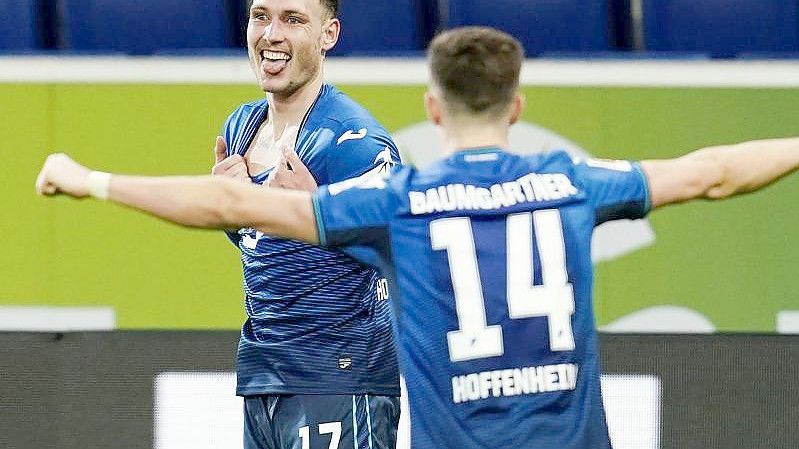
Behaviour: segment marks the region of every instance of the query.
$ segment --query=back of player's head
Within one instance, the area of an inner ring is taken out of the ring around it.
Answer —
[[[488,27],[464,27],[444,32],[434,39],[427,50],[433,83],[437,87],[450,110],[473,115],[491,115],[503,112],[510,106],[518,88],[521,66],[524,56],[522,45],[514,38],[508,34]]]

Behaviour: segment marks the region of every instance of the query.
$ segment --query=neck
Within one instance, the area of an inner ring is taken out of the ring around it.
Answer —
[[[459,120],[456,122],[444,123],[442,122],[441,126],[444,136],[444,154],[449,154],[466,149],[490,147],[509,148],[509,125],[504,122],[494,122]]]
[[[321,69],[316,77],[309,82],[290,94],[286,95],[270,92],[266,94],[269,102],[269,114],[271,115],[275,125],[275,129],[283,129],[288,126],[298,126],[313,103],[316,99],[322,87],[323,74]]]

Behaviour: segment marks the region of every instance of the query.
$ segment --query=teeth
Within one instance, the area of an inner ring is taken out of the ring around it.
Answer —
[[[289,60],[290,58],[291,57],[287,54],[282,52],[275,52],[266,50],[262,52],[262,57],[266,59],[277,60]]]

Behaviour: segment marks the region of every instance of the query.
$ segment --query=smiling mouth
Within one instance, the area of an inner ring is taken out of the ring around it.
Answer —
[[[261,52],[262,61],[261,66],[263,71],[268,75],[277,75],[285,69],[291,59],[291,56],[285,52],[265,50]]]

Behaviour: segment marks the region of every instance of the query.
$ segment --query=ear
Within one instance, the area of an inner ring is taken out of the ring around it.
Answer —
[[[519,119],[524,108],[526,100],[524,95],[518,92],[514,97],[512,102],[510,114],[509,119],[509,124],[512,125],[516,123]]]
[[[335,18],[327,20],[323,26],[321,40],[322,38],[322,50],[326,52],[330,51],[336,44],[340,35],[341,25],[339,19]]]
[[[424,93],[424,102],[428,120],[436,126],[440,126],[441,122],[441,105],[439,99],[435,96],[436,95],[429,90]]]

